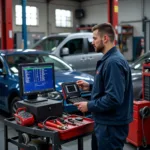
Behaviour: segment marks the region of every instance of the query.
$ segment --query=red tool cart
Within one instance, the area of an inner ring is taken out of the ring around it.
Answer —
[[[145,62],[145,64],[143,64],[142,77],[142,97],[141,101],[134,101],[133,116],[133,121],[134,122],[130,123],[129,130],[129,134],[127,138],[127,141],[131,143],[136,146],[137,146],[137,149],[140,149],[140,147],[147,147],[147,145],[150,145],[150,62]]]
[[[149,107],[150,109],[150,102],[148,101],[144,101],[145,100],[141,101],[134,101],[134,108],[133,121],[134,122],[130,123],[129,129],[129,133],[127,139],[127,141],[138,147],[145,147],[150,144],[150,118],[148,110]],[[144,114],[145,112],[147,116],[144,116]]]
[[[10,118],[4,119],[4,140],[5,150],[8,150],[8,143],[10,143],[16,145],[20,150],[24,150],[26,149],[31,150],[35,150],[35,147],[40,146],[42,145],[41,141],[37,141],[41,143],[32,143],[35,137],[35,139],[39,139],[46,138],[45,145],[45,146],[49,146],[48,150],[60,150],[61,144],[74,140],[78,139],[78,150],[83,150],[83,137],[89,135],[93,132],[94,126],[94,122],[92,119],[81,116],[73,115],[69,115],[69,114],[65,117],[58,118],[52,119],[46,119],[44,122],[32,125],[33,126],[23,126],[17,122],[16,122],[15,118]],[[13,137],[9,138],[8,133],[8,127],[10,127],[16,130],[18,134],[18,136]],[[47,149],[42,146],[42,150],[47,150]]]

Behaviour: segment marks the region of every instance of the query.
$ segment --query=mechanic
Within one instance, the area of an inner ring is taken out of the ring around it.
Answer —
[[[94,118],[95,124],[94,129],[97,141],[98,150],[123,150],[124,143],[128,134],[129,123],[133,120],[133,92],[131,72],[130,68],[127,62],[124,57],[120,52],[114,45],[115,37],[115,32],[111,24],[107,23],[102,23],[104,24],[97,25],[92,28],[93,34],[93,41],[92,43],[97,53],[101,52],[105,55],[97,62],[95,78],[94,82],[93,87],[87,82],[83,80],[78,80],[77,83],[79,87],[83,90],[88,90],[92,89],[91,101],[87,102],[82,102],[73,104],[78,107],[81,112],[88,112],[86,111],[92,112],[93,120]]]

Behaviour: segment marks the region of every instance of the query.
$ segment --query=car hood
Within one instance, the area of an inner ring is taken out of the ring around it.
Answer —
[[[74,71],[55,71],[55,86],[57,91],[62,92],[61,88],[61,84],[64,82],[76,82],[78,80],[84,80],[90,83],[91,85],[94,81],[94,77],[91,75],[85,73]],[[16,74],[14,75],[17,80],[19,80],[18,75],[19,74]]]
[[[74,71],[56,71],[55,74],[55,82],[56,90],[61,92],[61,84],[64,82],[76,82],[78,80],[84,80],[92,84],[94,81],[94,77],[91,75],[85,73]]]

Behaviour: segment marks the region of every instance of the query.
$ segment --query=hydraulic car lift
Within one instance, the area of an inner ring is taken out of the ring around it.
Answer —
[[[118,29],[117,31],[118,25],[118,0],[107,0],[107,4],[108,8],[107,6],[108,14],[108,22],[110,22],[113,26],[115,28],[116,34],[116,43],[114,44],[117,44],[118,36]]]
[[[12,49],[13,47],[13,39],[12,24],[12,0],[0,0],[0,49]]]

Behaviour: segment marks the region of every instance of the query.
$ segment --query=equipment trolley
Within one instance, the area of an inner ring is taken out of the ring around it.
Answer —
[[[24,144],[22,140],[22,134],[25,133],[30,136],[31,136],[31,139],[34,136],[36,136],[40,138],[44,138],[46,139],[46,143],[49,144],[49,142],[52,146],[52,150],[60,150],[60,145],[77,139],[78,141],[78,150],[83,150],[83,137],[90,135],[92,133],[91,131],[89,132],[76,137],[73,137],[68,140],[61,140],[59,137],[59,132],[57,131],[52,130],[40,129],[36,126],[26,127],[28,126],[22,126],[16,123],[15,119],[13,118],[6,118],[8,119],[4,119],[4,150],[8,150],[8,143],[11,143],[17,146],[18,148],[18,150],[22,149],[21,148],[25,150],[35,150],[35,147],[27,144]],[[17,131],[18,135],[10,138],[8,137],[9,133],[8,132],[8,127],[10,127]]]

